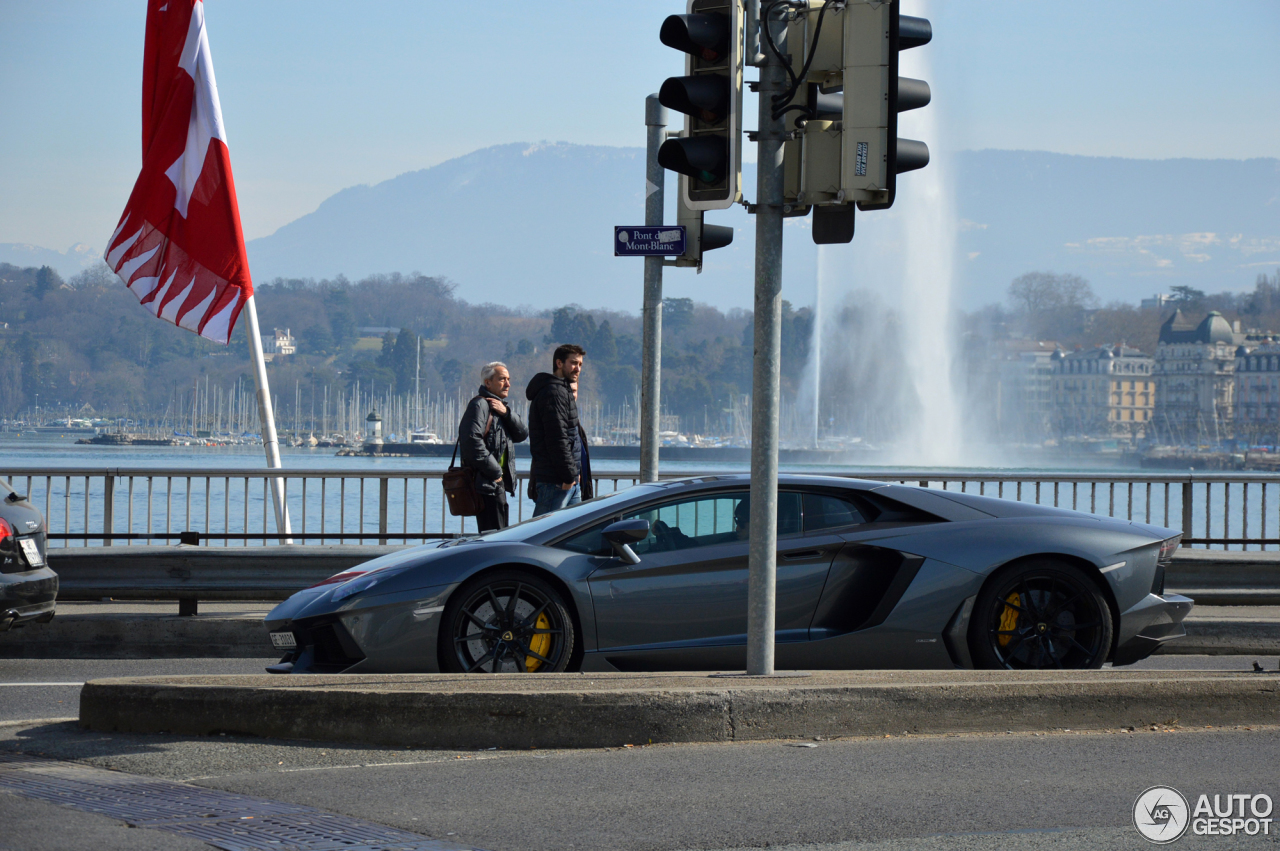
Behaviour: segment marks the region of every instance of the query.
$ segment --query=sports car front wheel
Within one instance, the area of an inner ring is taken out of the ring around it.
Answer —
[[[453,594],[445,610],[441,635],[442,643],[447,642],[441,655],[444,670],[457,673],[486,673],[561,672],[568,666],[573,650],[574,634],[572,618],[560,593],[538,577],[518,571],[501,571],[480,576],[465,584]]]
[[[1035,560],[1017,565],[996,576],[978,595],[971,618],[969,641],[975,667],[993,669],[1079,669],[1100,668],[1109,654],[1113,628],[1110,609],[1098,585],[1075,566],[1050,560]]]

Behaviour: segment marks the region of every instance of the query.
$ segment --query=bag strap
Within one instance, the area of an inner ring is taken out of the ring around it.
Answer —
[[[450,467],[453,467],[457,457],[461,436],[460,429],[458,435],[455,441],[455,445],[450,462]],[[482,433],[482,438],[487,436],[493,420],[492,409],[493,408],[489,407],[489,413],[485,427]],[[469,401],[473,402],[477,399],[484,398],[477,394]]]

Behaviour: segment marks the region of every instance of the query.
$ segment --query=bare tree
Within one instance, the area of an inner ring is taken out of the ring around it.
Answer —
[[[1009,299],[1023,323],[1024,330],[1034,336],[1061,335],[1063,331],[1082,326],[1083,311],[1096,305],[1097,301],[1088,282],[1078,275],[1044,272],[1032,272],[1021,275],[1012,282],[1009,289]]]

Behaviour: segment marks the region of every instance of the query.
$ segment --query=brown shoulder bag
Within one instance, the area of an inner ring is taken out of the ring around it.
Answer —
[[[482,508],[483,500],[475,485],[475,471],[464,465],[455,465],[457,458],[461,435],[459,433],[449,467],[442,477],[443,490],[451,516],[477,516]],[[481,437],[486,437],[492,423],[492,408]]]

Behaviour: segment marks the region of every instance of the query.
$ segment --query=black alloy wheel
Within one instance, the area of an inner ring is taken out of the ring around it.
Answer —
[[[996,575],[983,589],[975,602],[969,632],[970,649],[976,668],[999,669],[1096,669],[1102,666],[1110,652],[1113,630],[1111,611],[1099,586],[1076,566],[1049,560],[1035,560],[1021,563]]]
[[[480,576],[467,583],[453,594],[446,608],[441,629],[441,659],[444,670],[456,673],[512,673],[563,672],[569,664],[574,646],[573,620],[561,594],[540,578],[520,571],[501,571]]]

